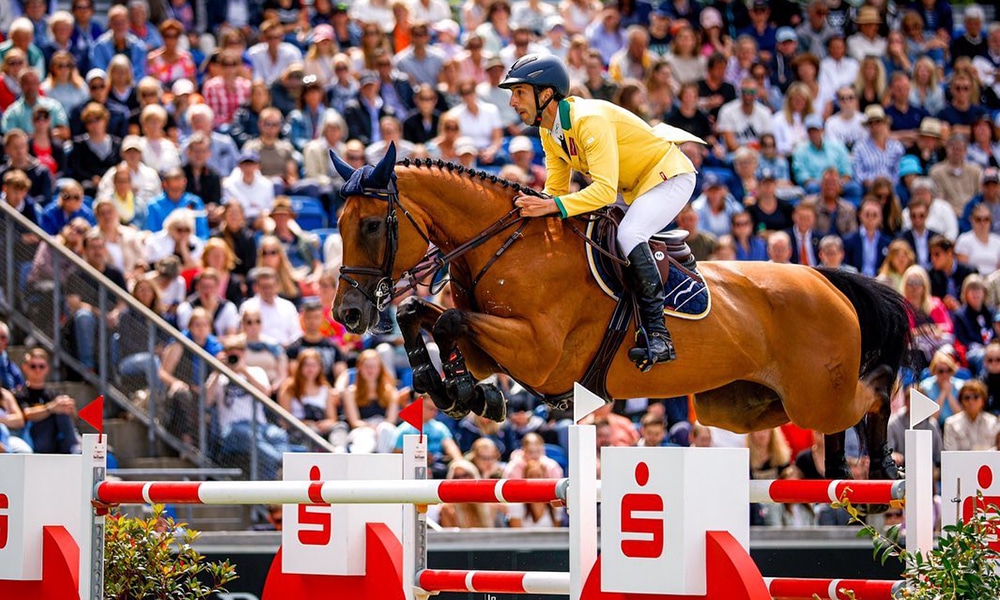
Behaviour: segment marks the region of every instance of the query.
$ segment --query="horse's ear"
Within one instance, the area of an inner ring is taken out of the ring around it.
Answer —
[[[330,157],[337,172],[346,182],[353,174],[355,170],[347,163],[341,159],[339,157],[334,150],[330,149],[329,152]]]
[[[389,184],[396,160],[396,148],[394,142],[390,142],[385,155],[375,167],[369,179],[371,183],[380,187],[385,187]]]

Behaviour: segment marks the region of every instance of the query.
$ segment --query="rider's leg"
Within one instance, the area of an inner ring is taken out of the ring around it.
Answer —
[[[617,240],[622,251],[628,257],[629,263],[625,270],[629,285],[636,295],[639,308],[639,316],[646,334],[646,348],[633,348],[628,354],[641,370],[648,370],[654,363],[672,361],[676,356],[670,335],[665,325],[663,314],[663,288],[655,261],[649,248],[648,241],[651,236],[667,227],[689,200],[695,184],[695,175],[691,173],[679,175],[665,181],[637,198],[628,208],[619,228]]]

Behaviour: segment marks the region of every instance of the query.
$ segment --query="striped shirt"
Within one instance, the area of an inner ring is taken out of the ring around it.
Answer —
[[[852,162],[855,179],[862,183],[870,182],[880,176],[888,177],[891,181],[896,181],[898,172],[898,164],[905,151],[901,143],[893,139],[889,139],[884,150],[880,149],[871,139],[867,138],[856,144],[852,152]]]

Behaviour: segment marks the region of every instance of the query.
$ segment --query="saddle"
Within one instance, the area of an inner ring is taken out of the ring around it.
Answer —
[[[620,207],[611,206],[581,217],[586,223],[585,233],[579,234],[586,239],[586,252],[592,274],[604,293],[615,299],[617,304],[597,352],[580,383],[585,387],[608,402],[612,401],[606,386],[607,371],[638,313],[633,296],[625,287],[622,268],[626,260],[619,250],[616,238],[617,231],[624,212]],[[674,230],[657,234],[651,238],[649,244],[664,286],[664,311],[667,316],[690,320],[701,320],[710,312],[711,298],[708,286],[698,271],[696,261],[686,241],[689,232],[682,230]],[[567,393],[543,397],[547,405],[556,410],[568,410],[572,400],[572,391]]]
[[[664,311],[666,315],[689,320],[698,320],[707,316],[711,307],[711,297],[708,287],[698,271],[696,260],[685,241],[689,233],[684,230],[672,230],[654,235],[650,240],[649,244],[664,286]],[[622,267],[626,259],[621,253],[616,242],[617,229],[625,212],[619,207],[612,206],[589,215],[586,229],[588,261],[595,280],[605,293],[616,300],[628,295],[625,288]]]

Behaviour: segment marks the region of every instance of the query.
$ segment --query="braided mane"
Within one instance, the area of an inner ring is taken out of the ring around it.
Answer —
[[[424,159],[407,159],[396,162],[396,166],[436,169],[464,176],[473,181],[478,179],[481,183],[496,186],[519,193],[542,197],[543,193],[520,183],[505,179],[481,169],[468,168],[458,164],[442,160]]]

